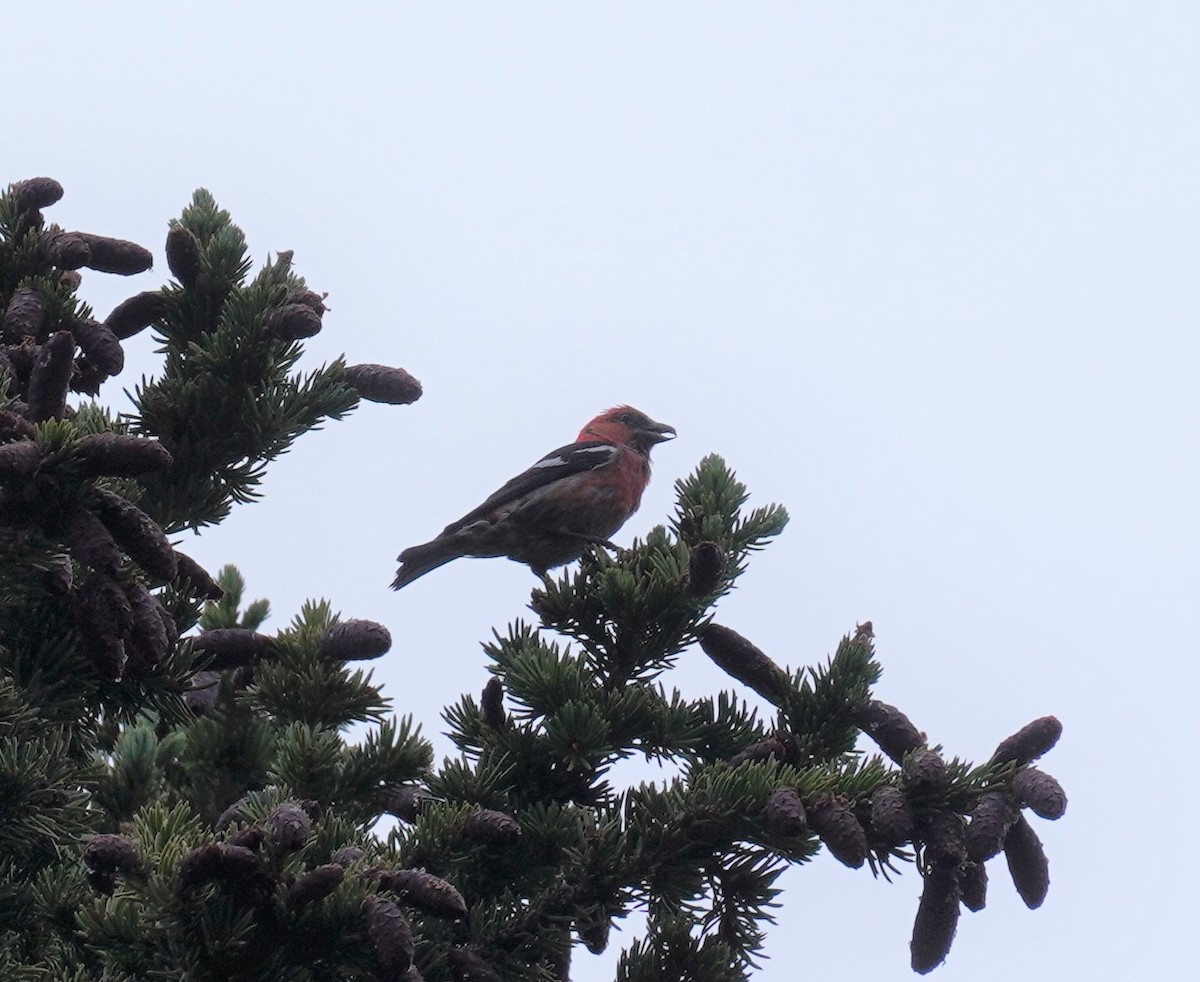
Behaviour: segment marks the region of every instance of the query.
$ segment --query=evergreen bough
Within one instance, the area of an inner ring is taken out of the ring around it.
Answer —
[[[648,928],[620,954],[618,982],[746,980],[762,952],[780,871],[825,849],[843,863],[885,875],[914,859],[924,881],[910,948],[913,969],[926,973],[946,958],[961,910],[985,906],[988,861],[1003,851],[1017,892],[1030,907],[1041,905],[1049,882],[1045,855],[1025,811],[1053,820],[1066,810],[1062,787],[1031,763],[1052,747],[1062,729],[1052,716],[1028,724],[978,767],[945,755],[896,708],[871,699],[879,675],[870,623],[857,626],[824,664],[788,670],[712,616],[714,607],[788,518],[777,505],[746,512],[747,490],[715,454],[679,483],[673,520],[617,555],[597,549],[560,577],[545,577],[531,598],[537,624],[519,619],[483,647],[492,677],[477,700],[468,694],[444,713],[460,755],[437,766],[409,716],[397,719],[363,662],[386,653],[392,640],[384,625],[338,617],[325,602],[308,603],[286,629],[266,635],[267,603],[246,603],[242,576],[227,566],[215,579],[172,545],[171,534],[221,522],[235,505],[255,500],[266,466],[304,433],[353,410],[360,398],[405,405],[420,397],[420,384],[401,368],[335,362],[301,375],[302,340],[321,330],[325,305],[280,252],[252,277],[243,234],[203,189],[169,229],[165,251],[173,282],[127,299],[100,322],[76,295],[81,268],[125,275],[150,268],[153,256],[136,244],[47,225],[41,212],[63,196],[58,182],[42,177],[8,186],[0,208],[0,979],[112,982],[139,980],[568,980],[573,947],[604,951],[613,922],[643,909]],[[122,340],[151,327],[162,344],[163,373],[135,386],[133,412],[116,416],[89,398],[123,367]],[[704,652],[737,683],[730,691],[691,701],[667,684],[677,660]],[[613,764],[629,757],[667,764],[669,778],[622,788],[607,779]],[[772,707],[765,718],[745,703],[740,685]],[[367,728],[357,744],[345,738],[353,724]],[[864,732],[882,753],[856,748]]]

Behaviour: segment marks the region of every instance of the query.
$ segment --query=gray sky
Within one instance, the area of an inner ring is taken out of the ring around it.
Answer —
[[[312,287],[330,292],[325,331],[309,345],[309,366],[337,355],[407,367],[427,392],[413,408],[372,407],[303,441],[269,473],[265,500],[183,547],[212,569],[234,561],[284,624],[307,596],[327,596],[342,613],[386,622],[396,645],[378,670],[397,706],[441,734],[440,707],[487,680],[479,641],[525,612],[532,577],[506,561],[460,561],[395,594],[386,590],[399,549],[427,538],[605,407],[627,401],[678,428],[679,439],[656,450],[656,478],[622,542],[669,516],[673,483],[712,450],[725,455],[759,502],[785,503],[793,523],[722,605],[719,618],[791,666],[820,660],[858,620],[873,619],[885,675],[876,690],[954,754],[981,760],[1003,736],[1043,713],[1061,717],[1066,735],[1045,762],[1072,798],[1062,822],[1035,822],[1051,859],[1052,890],[1041,911],[1025,911],[996,862],[987,910],[964,917],[942,979],[1182,977],[1199,866],[1184,819],[1197,804],[1184,758],[1197,734],[1190,627],[1198,584],[1196,334],[1200,143],[1196,120],[1200,13],[1188,3],[826,4],[163,4],[47,4],[5,24],[6,127],[0,183],[46,173],[67,186],[52,220],[152,246],[157,270],[129,280],[89,273],[82,289],[102,316],[123,297],[164,282],[163,235],[196,186],[207,186],[246,231],[255,259],[289,247]],[[761,980],[808,974],[904,980],[919,876],[888,885],[824,857],[789,875]],[[725,681],[697,650],[667,681],[692,696],[717,690]],[[102,393],[110,404],[158,365],[148,336],[130,344],[127,374]],[[623,936],[598,960],[577,949],[578,982],[608,979]]]

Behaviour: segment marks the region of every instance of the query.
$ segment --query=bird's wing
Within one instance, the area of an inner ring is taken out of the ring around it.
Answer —
[[[618,455],[620,449],[615,444],[599,441],[576,442],[559,448],[546,455],[522,473],[510,480],[469,513],[447,527],[442,534],[451,534],[480,519],[488,517],[496,510],[534,491],[571,475],[604,467]]]

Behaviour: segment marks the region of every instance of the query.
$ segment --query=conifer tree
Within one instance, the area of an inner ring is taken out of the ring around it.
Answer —
[[[1061,728],[1052,716],[1024,726],[978,766],[948,756],[897,709],[871,698],[879,673],[870,623],[856,626],[822,665],[786,669],[714,617],[719,601],[788,518],[777,505],[747,511],[747,490],[715,454],[678,483],[672,518],[619,554],[600,549],[533,590],[534,623],[518,619],[485,646],[491,681],[444,712],[458,755],[435,766],[430,746],[357,664],[388,652],[388,629],[309,602],[286,628],[265,634],[269,605],[247,599],[241,574],[228,566],[214,578],[172,545],[170,535],[222,522],[233,507],[255,500],[266,466],[306,431],[351,412],[360,398],[405,405],[420,397],[420,385],[402,369],[336,362],[299,374],[303,340],[321,330],[324,305],[280,252],[252,276],[243,234],[205,191],[199,191],[165,239],[171,283],[131,297],[99,321],[76,294],[80,268],[122,275],[149,269],[152,254],[132,243],[47,225],[41,212],[63,195],[58,183],[42,177],[12,185],[0,200],[0,979],[93,980],[568,980],[573,950],[604,951],[613,921],[644,909],[648,929],[620,955],[619,982],[746,980],[763,949],[780,871],[825,849],[847,866],[886,875],[913,861],[924,882],[910,950],[912,968],[927,973],[946,957],[962,910],[985,906],[988,862],[1003,852],[1017,893],[1033,908],[1047,895],[1048,864],[1027,813],[1054,820],[1066,810],[1062,788],[1031,763],[1054,745]],[[121,341],[151,326],[164,347],[162,374],[135,387],[133,412],[117,416],[90,398],[124,366]],[[731,677],[731,690],[689,701],[669,683],[678,658],[699,649]],[[663,762],[670,778],[623,789],[607,780],[612,765],[631,756]],[[766,718],[745,703],[747,689],[772,707]]]

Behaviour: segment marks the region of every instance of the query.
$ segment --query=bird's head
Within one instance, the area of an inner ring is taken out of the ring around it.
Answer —
[[[578,436],[579,441],[599,440],[627,446],[646,455],[654,445],[675,438],[676,430],[668,425],[656,422],[641,412],[627,405],[612,408],[596,417],[585,426]]]

